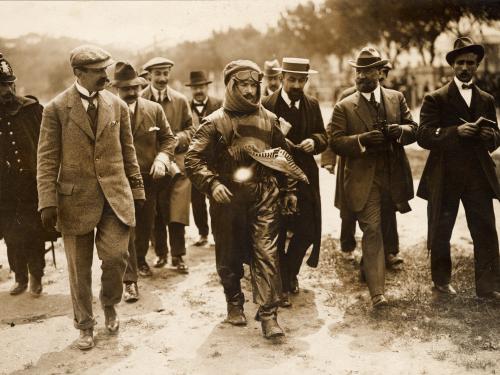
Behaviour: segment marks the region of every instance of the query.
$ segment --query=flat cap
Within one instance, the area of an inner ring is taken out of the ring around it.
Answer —
[[[153,68],[155,68],[170,67],[174,65],[174,62],[168,59],[161,57],[155,57],[146,62],[143,66],[143,70],[145,70],[149,71]]]
[[[99,47],[91,45],[82,45],[72,50],[70,54],[70,63],[73,68],[77,67],[81,67],[97,69],[104,68],[114,63],[111,56],[108,52],[104,50]]]

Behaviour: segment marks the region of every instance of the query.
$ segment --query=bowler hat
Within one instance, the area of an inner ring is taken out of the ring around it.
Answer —
[[[275,59],[271,61],[265,61],[264,64],[264,76],[268,77],[272,77],[276,76],[280,74],[280,72],[276,70],[273,69],[276,68],[280,68],[280,66],[278,60]]]
[[[191,71],[190,74],[190,82],[186,83],[185,86],[197,86],[212,83],[212,81],[208,80],[206,76],[204,71]]]
[[[111,83],[113,86],[118,88],[123,87],[136,86],[144,84],[143,80],[138,76],[135,70],[130,63],[122,61],[118,61],[115,66],[114,79]]]
[[[1,53],[0,54],[0,82],[14,82],[16,79],[15,74],[14,76],[13,70],[9,62],[5,59]]]
[[[312,74],[319,73],[315,70],[310,69],[310,63],[309,59],[302,58],[288,57],[284,57],[282,60],[282,68],[272,68],[276,71],[286,72],[306,74]]]
[[[388,64],[388,60],[382,59],[380,54],[375,48],[371,47],[365,47],[360,50],[357,56],[355,61],[349,60],[348,62],[352,67],[357,68],[372,68],[383,67]]]
[[[474,43],[471,38],[467,37],[461,37],[455,40],[453,50],[446,54],[446,60],[451,66],[454,62],[455,58],[461,54],[467,53],[471,52],[476,54],[478,57],[478,64],[483,58],[485,53],[483,45],[475,44]]]
[[[151,71],[151,69],[156,68],[172,67],[175,63],[173,61],[162,57],[154,57],[147,62],[142,66],[143,70]]]
[[[95,69],[101,69],[106,67],[112,64],[113,62],[109,53],[99,47],[91,45],[82,45],[77,47],[70,52],[70,63],[73,68],[80,67]]]

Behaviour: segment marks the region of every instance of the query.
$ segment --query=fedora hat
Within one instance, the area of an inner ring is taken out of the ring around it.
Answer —
[[[204,71],[191,71],[190,74],[190,82],[186,83],[185,82],[185,86],[197,86],[212,83],[212,81],[208,80],[206,76]]]
[[[386,66],[388,64],[388,60],[382,59],[380,54],[375,48],[371,47],[365,47],[360,50],[357,56],[355,61],[349,60],[348,62],[352,67],[357,68],[373,68]]]
[[[265,61],[264,64],[264,76],[268,77],[272,77],[276,76],[280,74],[281,73],[273,68],[278,68],[279,70],[280,66],[278,60],[275,59],[271,61]]]
[[[118,88],[125,87],[143,85],[144,83],[143,79],[138,76],[134,68],[127,62],[119,61],[115,64],[114,79],[111,83],[113,86]]]
[[[474,43],[471,38],[467,37],[461,37],[455,40],[453,50],[446,54],[446,61],[451,65],[453,64],[455,59],[458,55],[471,52],[476,54],[478,57],[478,63],[482,61],[485,53],[483,45],[475,44]]]
[[[273,68],[273,70],[283,72],[297,73],[306,74],[312,74],[319,73],[315,70],[310,69],[310,64],[309,59],[302,58],[288,57],[284,57],[282,60],[282,68]]]

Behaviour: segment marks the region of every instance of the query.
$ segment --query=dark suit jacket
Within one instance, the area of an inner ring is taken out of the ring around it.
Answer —
[[[475,113],[471,115],[454,81],[452,81],[441,88],[425,96],[421,110],[420,117],[421,122],[417,132],[417,141],[420,146],[430,151],[421,179],[417,194],[421,198],[428,200],[429,204],[429,221],[428,248],[431,248],[435,230],[433,223],[439,216],[443,190],[447,185],[447,181],[444,176],[451,166],[446,164],[454,162],[450,155],[456,155],[461,149],[461,140],[457,132],[458,125],[464,123],[460,118],[472,122],[482,116],[496,121],[494,98],[489,94],[474,86],[471,105]],[[478,168],[482,169],[491,188],[495,198],[500,199],[500,190],[495,170],[495,165],[489,153],[495,150],[500,143],[500,133],[496,125],[493,139],[487,144],[478,139],[472,142],[473,150],[479,161]],[[460,169],[464,165],[458,165],[456,169]],[[461,163],[458,159],[455,163]]]
[[[360,134],[373,130],[373,122],[369,110],[369,103],[363,98],[361,93],[356,92],[337,103],[332,114],[330,140],[331,147],[337,154],[345,158],[343,184],[336,189],[342,189],[340,193],[341,201],[350,211],[357,212],[361,211],[366,204],[375,176],[376,155],[368,148],[365,152],[361,150],[358,139]],[[399,92],[381,87],[387,122],[402,125],[403,132],[400,142],[393,141],[393,150],[390,155],[390,162],[389,169],[391,198],[397,209],[402,212],[406,212],[410,210],[408,202],[414,195],[411,171],[403,146],[415,142],[416,123],[412,119],[410,112],[403,95]]]
[[[296,148],[289,138],[286,138],[290,146],[292,155],[296,163],[304,172],[308,178],[311,187],[313,191],[313,205],[315,214],[314,221],[316,230],[312,253],[307,262],[309,266],[316,267],[319,259],[319,253],[321,241],[321,203],[319,187],[319,171],[315,160],[313,154],[318,154],[324,151],[328,144],[327,137],[318,101],[314,98],[305,94],[300,103],[301,112],[303,117],[301,122],[303,129],[299,130],[303,135],[303,139],[310,138],[314,139],[315,147],[312,155]],[[281,94],[282,87],[270,96],[263,98],[262,102],[263,106],[281,118],[282,114],[277,112],[277,102]]]
[[[137,158],[140,167],[141,173],[148,174],[155,159],[162,152],[169,160],[173,160],[175,144],[175,138],[161,106],[157,103],[139,97],[137,101],[136,111],[134,117],[132,131]],[[166,165],[167,169],[170,165]]]
[[[117,217],[127,226],[135,226],[134,199],[145,199],[143,185],[134,147],[130,123],[129,110],[125,102],[105,89],[99,93],[98,106],[97,131],[95,135],[77,89],[73,85],[48,103],[43,112],[37,159],[37,180],[39,199],[39,210],[51,206],[58,207],[58,228],[65,235],[81,235],[93,230],[101,218],[105,200],[109,203]]]
[[[190,105],[193,115],[193,122],[196,128],[202,123],[202,119],[221,107],[222,107],[222,100],[215,98],[211,96],[208,96],[208,99],[205,107],[200,117],[199,117],[195,108],[194,102],[195,101],[191,100]]]

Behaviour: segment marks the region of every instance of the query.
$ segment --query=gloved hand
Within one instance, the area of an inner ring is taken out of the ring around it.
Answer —
[[[54,230],[57,222],[57,207],[51,206],[52,207],[47,207],[42,209],[41,213],[41,217],[42,223],[45,229],[48,230]]]
[[[154,160],[154,161],[150,170],[150,175],[152,175],[153,179],[157,179],[162,177],[165,176],[166,172],[166,168],[164,163],[158,160]]]
[[[142,209],[145,203],[145,199],[135,199],[134,202],[134,206],[136,211]]]
[[[362,145],[366,147],[367,146],[377,145],[382,144],[385,140],[384,136],[382,132],[378,130],[371,130],[373,131],[366,132],[359,135],[359,140]]]
[[[284,197],[283,201],[282,214],[283,215],[289,215],[293,214],[297,212],[297,198],[295,194],[293,193],[287,193]]]
[[[389,135],[391,138],[396,140],[400,137],[402,133],[402,129],[400,125],[396,124],[391,124],[387,126],[387,128]]]

